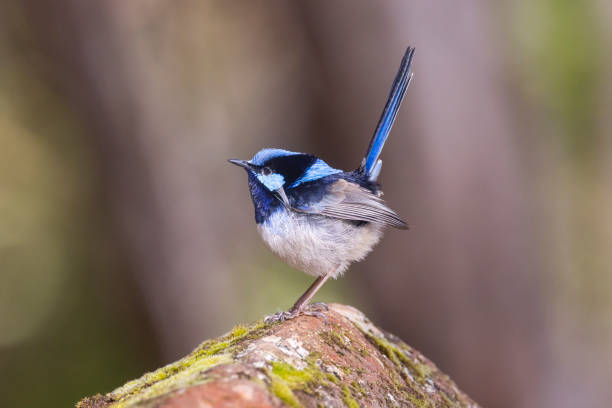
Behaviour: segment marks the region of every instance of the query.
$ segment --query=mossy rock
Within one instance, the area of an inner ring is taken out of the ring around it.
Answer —
[[[476,403],[458,389],[455,384],[430,361],[397,338],[378,329],[359,311],[349,306],[334,304],[327,313],[327,321],[306,315],[286,322],[268,325],[258,322],[248,326],[238,326],[229,333],[217,339],[206,341],[184,358],[130,382],[105,395],[98,395],[84,399],[77,404],[77,408],[136,407],[346,407],[352,408],[393,406],[408,407],[479,407]]]

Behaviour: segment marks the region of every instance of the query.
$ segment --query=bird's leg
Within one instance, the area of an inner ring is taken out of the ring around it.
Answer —
[[[332,274],[329,273],[318,277],[304,293],[287,312],[281,312],[267,317],[263,320],[267,323],[278,321],[283,321],[295,318],[296,317],[301,314],[305,314],[310,316],[321,317],[327,322],[327,318],[322,312],[314,310],[315,311],[305,310],[309,302]],[[320,306],[326,310],[329,308],[323,303],[316,303],[315,305]]]
[[[310,301],[318,291],[329,278],[330,274],[328,274],[318,277],[304,293],[295,303],[290,310],[290,312],[301,312],[304,308]]]

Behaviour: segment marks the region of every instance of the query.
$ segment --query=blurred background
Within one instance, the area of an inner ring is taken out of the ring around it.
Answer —
[[[377,249],[341,279],[326,285],[317,300],[350,303],[427,355],[484,407],[606,407],[612,397],[612,214],[612,3],[606,0],[426,1],[182,1],[160,0],[85,2],[78,0],[0,2],[0,377],[0,405],[5,407],[70,406],[86,395],[109,391],[125,381],[180,357],[205,339],[287,307],[307,288],[311,278],[284,265],[269,252],[257,235],[244,172],[227,163],[226,158],[249,158],[263,146],[315,153],[337,168],[354,169],[360,162],[407,44],[416,46],[415,75],[386,148],[381,179],[388,201],[412,226],[409,232],[390,230]]]

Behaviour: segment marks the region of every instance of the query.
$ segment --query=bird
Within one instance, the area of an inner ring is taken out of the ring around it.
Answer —
[[[352,263],[363,260],[382,237],[383,229],[387,226],[402,230],[408,229],[406,222],[383,201],[381,188],[377,181],[382,167],[381,153],[413,75],[411,67],[415,49],[409,46],[402,59],[384,108],[361,163],[356,170],[348,172],[334,168],[315,155],[274,148],[265,148],[259,151],[250,160],[228,159],[229,162],[245,169],[248,175],[248,184],[254,208],[257,230],[269,249],[292,267],[317,278],[288,311],[279,312],[265,318],[266,322],[285,321],[303,314],[325,318],[326,305],[321,303],[308,304],[328,279],[340,277]]]

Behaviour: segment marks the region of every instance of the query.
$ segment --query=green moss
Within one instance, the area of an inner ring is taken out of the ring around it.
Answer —
[[[422,399],[413,394],[409,394],[408,398],[409,398],[410,402],[417,408],[435,408],[433,403],[432,402],[425,399]]]
[[[339,384],[340,381],[339,380],[337,376],[331,373],[327,373],[326,375],[326,379],[335,384]]]
[[[140,378],[129,382],[107,395],[110,400],[115,402],[114,407],[124,407],[131,406],[147,399],[162,395],[177,389],[208,381],[208,377],[205,372],[212,367],[233,362],[233,353],[239,349],[239,342],[247,338],[257,338],[263,335],[264,322],[258,322],[248,327],[238,325],[226,335],[219,339],[209,340],[203,343],[187,356],[175,362],[150,373],[144,375]]]
[[[292,390],[287,383],[283,379],[276,375],[270,373],[269,377],[271,381],[270,387],[270,391],[282,401],[288,405],[293,408],[300,408],[303,406],[294,394]]]
[[[291,388],[295,388],[304,386],[313,381],[317,377],[316,372],[310,369],[306,369],[300,370],[285,362],[272,362],[271,365],[272,369],[272,373],[284,380]]]
[[[444,391],[440,391],[439,394],[441,395],[447,406],[451,408],[454,407],[458,406],[458,404],[457,404],[450,399]]]
[[[367,350],[368,349],[364,347],[360,349],[359,352],[360,355],[365,358],[369,356],[370,356],[370,352]]]
[[[249,333],[249,328],[246,327],[242,325],[237,325],[232,329],[230,333],[230,337],[233,339],[240,338],[244,336],[248,333]]]
[[[355,392],[359,392],[362,396],[366,396],[367,394],[367,390],[355,380],[351,382],[351,386],[354,391],[355,389]]]
[[[97,394],[90,397],[85,398],[77,403],[76,408],[91,408],[100,407],[112,402],[106,395]]]
[[[293,407],[302,406],[295,395],[296,391],[308,393],[312,393],[314,385],[319,384],[323,386],[329,386],[331,382],[337,384],[339,381],[333,374],[325,373],[317,366],[316,362],[319,357],[319,353],[311,353],[306,359],[308,366],[303,369],[299,369],[285,362],[279,361],[271,362],[267,374],[270,381],[270,391],[287,404]]]
[[[352,396],[350,389],[345,385],[343,385],[342,390],[342,397],[343,401],[348,408],[359,408],[359,404],[358,403]]]
[[[147,400],[166,394],[171,391],[189,386],[198,383],[203,383],[208,380],[202,373],[212,367],[222,364],[231,362],[231,356],[223,353],[222,355],[203,357],[192,363],[189,367],[177,372],[172,376],[170,381],[160,373],[154,373],[142,384],[120,397],[118,402],[113,405],[114,408],[121,408],[136,405],[141,402]],[[119,395],[115,392],[112,393],[114,399]]]
[[[197,355],[198,357],[203,356],[211,356],[217,354],[221,351],[225,350],[226,349],[232,344],[231,341],[221,341],[210,345],[210,346],[205,349],[199,351]]]
[[[401,362],[397,356],[396,349],[393,345],[384,339],[368,335],[368,339],[385,355],[396,365],[401,366]]]
[[[249,327],[246,327],[242,325],[235,326],[227,335],[218,340],[209,340],[196,349],[196,356],[209,356],[214,355],[234,345],[245,338],[253,338],[260,337],[261,333],[261,329],[266,326],[262,322],[258,322]]]
[[[433,368],[426,364],[415,361],[407,357],[402,353],[403,358],[401,359],[403,363],[407,366],[414,372],[417,374],[417,378],[422,381],[428,377],[432,372]]]
[[[399,348],[385,339],[372,336],[367,334],[367,338],[384,354],[397,366],[406,366],[409,370],[415,374],[417,380],[421,383],[432,373],[433,368],[426,364],[410,358]]]
[[[320,332],[319,335],[324,341],[327,344],[332,347],[338,347],[346,350],[347,346],[345,338],[343,334],[333,329],[326,331]]]

